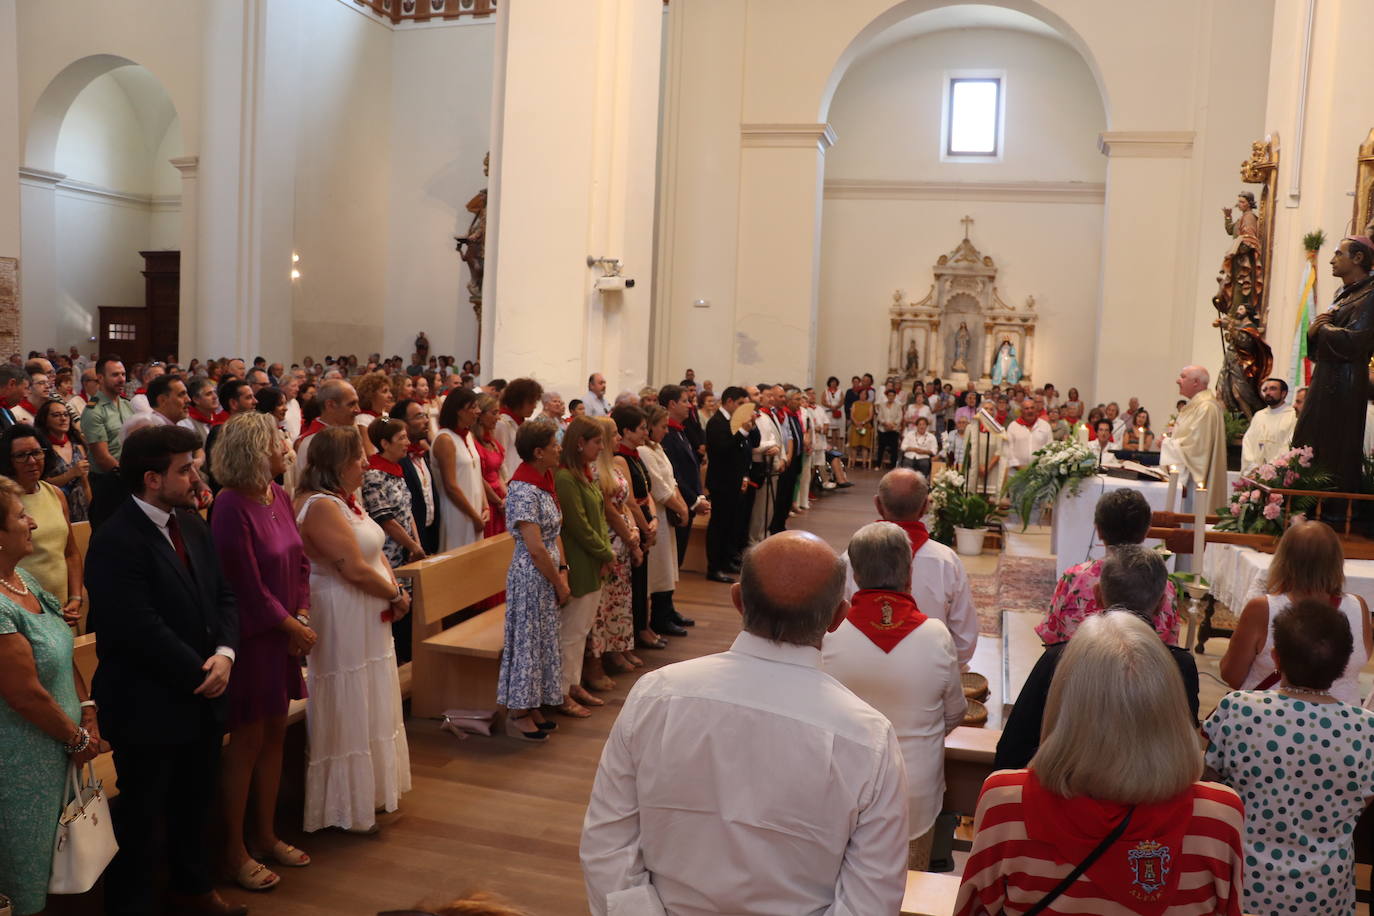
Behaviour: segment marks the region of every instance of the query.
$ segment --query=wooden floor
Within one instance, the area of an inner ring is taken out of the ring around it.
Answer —
[[[558,717],[559,730],[541,747],[502,737],[459,740],[437,730],[437,722],[408,720],[414,789],[404,797],[399,811],[384,818],[381,833],[367,838],[326,831],[308,836],[284,829],[284,838],[298,844],[315,858],[306,870],[280,869],[283,879],[277,890],[259,895],[223,887],[224,896],[250,904],[253,913],[304,916],[364,914],[422,903],[436,904],[472,890],[491,890],[535,916],[566,916],[588,912],[577,852],[581,825],[601,749],[635,676],[621,676],[606,705],[585,721]],[[698,621],[688,637],[670,640],[667,650],[640,652],[651,668],[727,649],[739,631],[738,615],[729,601],[728,586],[707,582],[701,576],[686,573],[676,595],[680,611]],[[860,471],[853,488],[828,494],[810,513],[793,520],[792,527],[814,531],[841,550],[858,526],[877,519],[872,500],[879,474]]]

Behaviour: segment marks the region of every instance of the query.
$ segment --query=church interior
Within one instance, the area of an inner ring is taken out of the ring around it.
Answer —
[[[447,428],[439,396],[473,388],[525,429],[501,388],[533,379],[560,438],[592,404],[661,406],[692,378],[696,477],[678,493],[746,507],[766,496],[778,528],[811,533],[838,556],[883,510],[883,473],[895,464],[920,470],[929,513],[910,519],[943,543],[971,600],[969,656],[955,659],[969,713],[944,736],[942,804],[923,867],[898,870],[898,907],[817,911],[922,915],[1024,913],[1035,899],[996,901],[968,885],[991,851],[979,838],[983,793],[1025,683],[1036,683],[1050,631],[1075,576],[1115,555],[1101,514],[1109,499],[1150,516],[1143,543],[1164,557],[1173,609],[1164,642],[1191,657],[1198,776],[1235,787],[1245,812],[1232,874],[1247,895],[1215,909],[1167,909],[1157,896],[1177,875],[1099,912],[1370,913],[1374,819],[1350,808],[1339,880],[1294,905],[1246,863],[1261,828],[1206,722],[1234,690],[1312,691],[1288,680],[1275,584],[1293,561],[1290,533],[1321,522],[1340,552],[1333,607],[1351,599],[1350,714],[1374,720],[1369,602],[1374,592],[1374,295],[1374,97],[1363,0],[847,0],[0,0],[0,206],[0,356],[33,376],[36,357],[92,406],[108,355],[120,353],[129,397],[153,395],[146,369],[208,363],[259,358],[275,389],[299,368],[324,408],[326,386],[382,372],[429,377],[431,443]],[[270,894],[217,874],[216,914],[671,914],[804,912],[787,901],[704,895],[607,906],[588,863],[589,806],[636,681],[738,645],[740,570],[717,568],[708,505],[677,528],[676,609],[697,624],[643,653],[646,671],[616,674],[586,718],[560,717],[541,743],[521,739],[496,691],[512,631],[499,594],[518,565],[509,533],[392,567],[415,623],[395,638],[412,790],[379,812],[374,832],[302,828],[312,736],[307,698],[290,701],[275,816],[282,840],[309,850],[310,868],[278,867]],[[727,438],[752,435],[759,496],[713,493],[709,413],[720,411]],[[17,913],[123,913],[109,883],[27,904],[0,866],[0,901],[13,896]],[[73,628],[77,672],[98,678],[99,633]],[[756,451],[766,415],[794,464],[778,473]],[[107,752],[94,765],[118,817],[120,776]],[[736,423],[723,403],[734,385],[760,418]],[[8,403],[0,371],[0,431],[39,399]],[[490,734],[465,734],[444,717],[476,713]],[[68,512],[73,541],[84,552],[93,532]],[[1274,672],[1259,687],[1238,652]],[[284,438],[305,456],[300,416]],[[29,727],[0,715],[0,737]],[[433,499],[453,509],[438,472]],[[1327,839],[1278,840],[1311,851]],[[15,464],[0,433],[0,471]]]

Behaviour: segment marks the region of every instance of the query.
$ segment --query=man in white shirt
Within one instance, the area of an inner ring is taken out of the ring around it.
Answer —
[[[586,415],[590,417],[598,417],[609,416],[612,407],[605,399],[607,384],[606,380],[601,373],[592,373],[588,380],[588,392],[583,401]]]
[[[298,479],[309,463],[309,449],[314,433],[333,426],[356,426],[356,418],[360,412],[358,396],[353,385],[340,379],[333,379],[320,386],[315,396],[321,407],[319,417],[312,422],[296,445],[297,461],[294,466]],[[360,437],[364,434],[359,430]]]
[[[782,431],[770,412],[777,406],[775,394],[782,390],[767,386],[760,386],[758,397],[759,410],[755,418],[756,426],[759,436],[759,445],[753,448],[751,457],[755,473],[751,474],[751,479],[761,477],[752,505],[748,530],[748,545],[753,546],[768,536],[768,525],[776,508],[775,504],[778,474],[786,464]]]
[[[131,432],[144,426],[183,425],[182,421],[186,419],[190,401],[186,386],[180,378],[164,375],[153,377],[146,392],[146,396],[150,404],[150,410],[134,414],[122,424],[120,441],[126,441]]]
[[[147,395],[148,387],[154,379],[165,374],[165,368],[159,363],[151,363],[143,371],[141,377],[142,385],[130,400],[130,405],[136,413],[146,413],[153,410],[152,404]]]
[[[978,621],[966,572],[956,553],[948,547],[930,538],[922,519],[927,510],[929,485],[923,476],[909,469],[895,469],[882,477],[874,503],[881,519],[896,524],[908,534],[914,548],[911,563],[911,593],[925,615],[943,622],[950,631],[962,669],[966,670],[977,646]],[[851,572],[846,581],[846,597],[852,596],[858,587]]]
[[[605,745],[584,823],[580,855],[593,915],[665,913],[682,916],[730,913],[847,914],[874,916],[898,912],[905,887],[908,833],[908,798],[900,747],[891,722],[820,669],[822,638],[842,624],[849,605],[842,598],[844,567],[827,544],[807,532],[778,533],[745,555],[740,582],[730,588],[744,627],[729,651],[672,665],[642,676],[632,689]]]
[[[949,465],[960,473],[964,474],[964,459],[969,436],[969,416],[960,416],[955,418],[955,429],[946,435],[943,452]]]
[[[282,378],[280,386],[286,401],[286,414],[282,424],[292,442],[299,438],[302,432],[303,422],[303,415],[301,405],[297,397],[306,378],[305,370],[297,368],[293,368]]]
[[[850,540],[846,554],[858,591],[854,593],[846,620],[823,640],[822,668],[892,721],[905,762],[908,786],[910,848],[907,868],[921,870],[928,868],[935,821],[941,810],[944,790],[944,737],[963,721],[967,710],[959,664],[948,628],[939,620],[930,618],[911,595],[912,551],[907,534],[897,525],[883,521],[863,526]]]
[[[1034,399],[1027,398],[1021,402],[1021,410],[1016,420],[1008,423],[1005,434],[1007,444],[1006,453],[1008,473],[1029,465],[1035,452],[1053,441],[1053,433],[1048,423],[1038,415]]]
[[[1264,380],[1260,387],[1260,395],[1266,407],[1254,414],[1242,441],[1242,470],[1249,472],[1261,465],[1268,463],[1289,449],[1297,416],[1292,406],[1286,403],[1288,385],[1283,379],[1272,377]]]
[[[899,443],[901,435],[903,412],[903,405],[896,400],[896,390],[889,385],[884,392],[884,399],[876,406],[877,440],[877,450],[874,462],[875,466],[883,466],[887,455],[891,455],[890,462],[886,464],[887,469],[895,466],[899,460]]]

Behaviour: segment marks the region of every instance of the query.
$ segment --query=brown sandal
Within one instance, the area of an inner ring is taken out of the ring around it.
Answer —
[[[569,697],[584,706],[591,707],[597,707],[606,705],[604,701],[590,693],[584,688],[579,685],[572,685],[569,692]]]
[[[591,712],[576,701],[569,698],[564,700],[562,704],[556,708],[556,712],[562,715],[575,718],[590,718]]]

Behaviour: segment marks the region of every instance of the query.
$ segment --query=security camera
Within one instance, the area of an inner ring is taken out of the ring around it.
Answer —
[[[617,275],[605,276],[596,279],[594,288],[599,291],[622,291],[634,288],[636,282],[633,278],[628,278]]]

